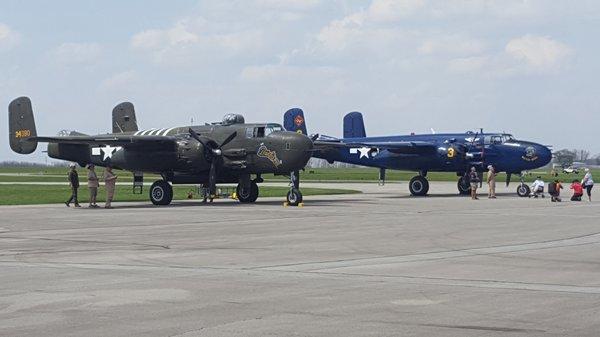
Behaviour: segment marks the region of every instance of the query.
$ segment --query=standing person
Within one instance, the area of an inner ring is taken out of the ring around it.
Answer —
[[[583,195],[583,188],[579,180],[573,180],[571,185],[570,188],[571,189],[573,190],[573,194],[571,198],[571,201],[581,201],[581,199]]]
[[[71,195],[69,199],[65,202],[66,207],[70,207],[70,203],[73,202],[75,207],[81,207],[78,202],[78,196],[79,180],[78,173],[76,170],[76,164],[72,163],[69,165],[70,169],[68,173],[68,178],[71,189]]]
[[[470,185],[471,189],[471,196],[472,200],[478,200],[477,193],[477,191],[478,185],[480,181],[479,176],[475,168],[476,167],[472,167],[469,176]]]
[[[488,198],[490,198],[495,199],[496,197],[495,193],[496,183],[496,173],[495,169],[492,165],[488,165],[487,181],[489,188],[488,194]]]
[[[585,175],[581,183],[583,187],[584,189],[585,187],[588,197],[588,198],[591,203],[591,191],[593,187],[594,183],[591,172],[590,172],[589,168],[585,168]]]
[[[104,172],[103,178],[105,183],[106,193],[106,197],[105,208],[112,208],[111,204],[114,196],[117,176],[112,172],[112,168],[111,166],[107,166]]]
[[[96,202],[97,197],[97,193],[99,185],[99,180],[95,171],[95,167],[94,164],[90,164],[86,167],[88,168],[88,177],[87,175],[88,183],[88,188],[90,193],[89,208],[97,208],[99,207]]]

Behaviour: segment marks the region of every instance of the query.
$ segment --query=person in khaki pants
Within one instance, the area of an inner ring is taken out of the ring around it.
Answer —
[[[489,186],[488,198],[490,198],[495,199],[496,197],[495,191],[496,187],[496,173],[495,168],[491,165],[490,165],[486,168],[488,168],[487,178],[487,182]]]
[[[97,197],[97,193],[99,185],[99,181],[97,175],[95,171],[95,167],[92,163],[87,166],[88,170],[88,177],[87,175],[88,183],[88,188],[90,193],[89,208],[97,208],[99,207],[96,202]]]
[[[112,172],[112,168],[111,166],[107,166],[104,172],[103,179],[104,179],[107,197],[106,198],[105,208],[112,208],[111,204],[114,196],[117,176]]]

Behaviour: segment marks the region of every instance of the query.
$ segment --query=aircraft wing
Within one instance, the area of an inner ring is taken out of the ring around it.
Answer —
[[[123,135],[90,136],[81,135],[75,135],[71,136],[65,136],[45,137],[39,136],[29,137],[28,140],[40,142],[70,144],[104,145],[130,147],[166,147],[175,145],[177,138],[166,136],[145,136]]]
[[[437,145],[433,143],[421,141],[403,141],[363,142],[347,142],[342,139],[328,138],[323,139],[318,139],[314,141],[314,146],[316,150],[325,150],[329,148],[354,148],[363,147],[376,148],[382,150],[387,150],[393,153],[402,154],[423,154],[434,153],[437,149]]]

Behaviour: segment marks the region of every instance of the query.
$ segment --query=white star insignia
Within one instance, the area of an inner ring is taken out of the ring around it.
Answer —
[[[105,145],[107,146],[92,148],[92,155],[103,155],[103,161],[105,161],[108,159],[112,158],[112,155],[116,152],[123,148],[118,146],[116,147],[112,147],[109,145]]]
[[[366,147],[360,147],[362,148],[358,148],[358,150],[360,153],[359,159],[363,158],[364,157],[369,158],[369,153],[371,150],[370,148]]]
[[[371,153],[372,149],[373,148],[366,147],[363,147],[359,148],[352,148],[348,151],[352,154],[356,154],[360,153],[359,158],[360,159],[364,157],[369,158],[369,154],[370,152],[372,156],[375,156],[376,154],[375,152]]]

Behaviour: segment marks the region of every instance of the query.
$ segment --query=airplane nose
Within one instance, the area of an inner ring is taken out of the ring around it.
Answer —
[[[293,132],[284,131],[274,135],[282,142],[283,151],[281,151],[283,159],[284,170],[292,171],[302,169],[308,162],[312,154],[311,151],[313,147],[312,141],[305,135]]]
[[[552,159],[552,154],[551,150],[547,147],[543,145],[539,144],[537,144],[539,156],[540,158],[540,163],[544,166],[548,164]]]

